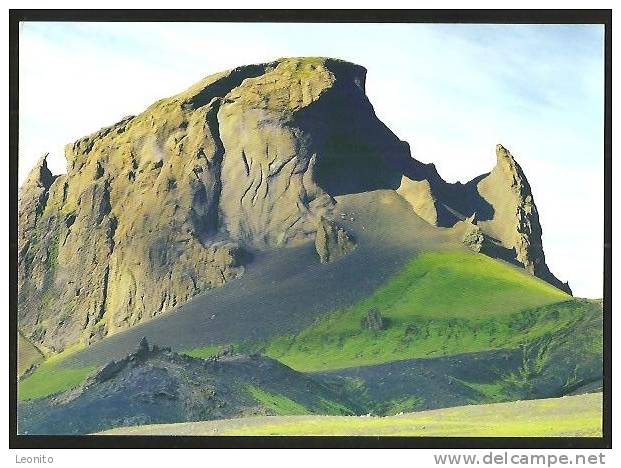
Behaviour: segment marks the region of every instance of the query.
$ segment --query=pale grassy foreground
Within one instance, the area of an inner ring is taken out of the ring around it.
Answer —
[[[102,433],[109,435],[192,435],[196,436],[225,435],[257,435],[268,436],[283,435],[386,436],[451,436],[570,437],[578,436],[597,437],[602,436],[602,393],[596,393],[551,399],[523,401],[483,405],[474,405],[412,413],[388,417],[356,416],[352,417],[336,416],[269,416],[213,421],[128,427],[110,430]]]

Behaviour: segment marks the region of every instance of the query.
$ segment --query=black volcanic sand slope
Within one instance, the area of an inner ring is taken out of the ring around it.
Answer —
[[[207,360],[196,359],[155,347],[149,347],[144,340],[137,351],[118,361],[113,361],[92,375],[79,387],[53,396],[20,404],[18,408],[18,425],[20,434],[84,434],[121,426],[206,420],[258,415],[319,414],[346,415],[360,413],[360,408],[355,405],[332,384],[322,383],[268,358],[256,356],[224,356]]]
[[[69,367],[101,365],[112,359],[119,359],[135,348],[143,335],[151,343],[180,351],[209,345],[258,340],[299,331],[325,312],[349,305],[368,295],[393,275],[419,250],[439,250],[447,248],[463,248],[455,230],[431,226],[412,212],[408,204],[392,190],[379,190],[337,197],[340,220],[355,236],[357,246],[354,251],[336,262],[325,264],[319,263],[314,247],[310,245],[256,254],[243,277],[191,300],[171,312],[107,338],[67,358],[61,365]]]

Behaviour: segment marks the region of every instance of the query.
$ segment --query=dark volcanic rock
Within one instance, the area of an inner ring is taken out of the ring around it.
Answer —
[[[369,310],[367,314],[362,320],[362,327],[369,330],[379,331],[384,329],[384,320],[380,313],[378,309],[374,308]]]
[[[121,426],[206,420],[256,415],[278,414],[278,399],[283,397],[293,401],[308,412],[346,414],[353,414],[357,408],[332,386],[316,381],[273,360],[262,356],[227,355],[205,360],[174,353],[167,349],[148,346],[145,339],[136,352],[118,361],[112,361],[93,374],[81,385],[75,389],[41,399],[19,403],[18,409],[18,429],[21,434],[84,434]],[[265,395],[274,395],[275,404],[258,399],[253,392],[257,389]]]

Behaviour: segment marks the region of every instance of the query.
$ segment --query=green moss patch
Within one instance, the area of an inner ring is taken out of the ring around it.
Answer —
[[[310,411],[302,405],[282,395],[271,393],[264,390],[258,387],[249,384],[244,386],[244,389],[259,403],[271,411],[278,415],[296,415],[310,414]]]
[[[76,345],[62,352],[47,359],[39,365],[33,373],[23,380],[18,383],[18,400],[22,401],[39,398],[70,389],[80,385],[86,378],[90,374],[97,368],[93,367],[73,368],[65,368],[59,365],[65,358],[77,351],[83,348],[83,345]]]
[[[184,351],[181,353],[195,358],[205,359],[213,357],[217,355],[221,350],[225,348],[225,346],[217,345],[212,345],[204,347],[197,348]]]

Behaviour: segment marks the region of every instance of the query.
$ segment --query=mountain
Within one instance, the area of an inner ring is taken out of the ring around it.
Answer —
[[[300,267],[340,262],[356,252],[365,232],[342,211],[350,196],[386,191],[399,194],[411,211],[411,219],[422,219],[430,226],[428,238],[444,238],[443,228],[452,228],[453,239],[476,251],[511,262],[567,293],[571,290],[548,270],[541,242],[541,227],[531,191],[522,169],[507,150],[498,145],[495,169],[463,185],[444,182],[435,169],[412,158],[407,143],[400,141],[375,115],[365,93],[365,68],[342,61],[322,58],[288,58],[265,64],[245,66],[207,77],[180,94],[156,102],[139,115],[127,117],[66,147],[67,174],[52,175],[43,156],[20,189],[18,221],[19,330],[45,354],[57,353],[78,343],[89,345],[184,305],[193,297],[242,277],[265,252],[299,252],[311,245],[314,252]],[[383,228],[398,232],[400,224]],[[383,246],[375,246],[379,257]]]
[[[52,175],[43,156],[32,170],[19,193],[18,336],[18,416],[20,433],[85,433],[121,426],[236,418],[252,415],[389,415],[451,406],[556,397],[602,389],[602,301],[573,298],[569,286],[556,278],[547,267],[541,240],[541,225],[531,188],[515,156],[498,144],[495,168],[465,184],[444,182],[433,165],[414,160],[408,148],[376,116],[364,92],[366,70],[358,65],[325,58],[291,58],[238,68],[207,77],[184,92],[157,102],[144,111],[81,139],[66,148],[67,174]]]

